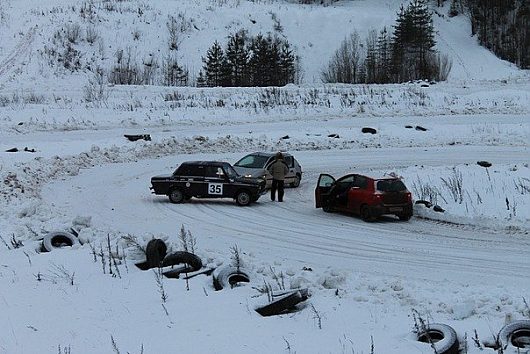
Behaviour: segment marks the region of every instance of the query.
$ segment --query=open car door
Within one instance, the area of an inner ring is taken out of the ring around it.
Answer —
[[[320,208],[327,203],[327,198],[329,197],[329,193],[332,187],[335,183],[335,178],[328,174],[320,174],[317,185],[315,189],[315,203],[316,208]]]

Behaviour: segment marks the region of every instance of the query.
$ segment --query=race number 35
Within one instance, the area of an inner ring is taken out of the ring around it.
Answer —
[[[208,192],[209,194],[218,195],[222,195],[223,191],[223,184],[221,183],[209,183],[208,186]]]

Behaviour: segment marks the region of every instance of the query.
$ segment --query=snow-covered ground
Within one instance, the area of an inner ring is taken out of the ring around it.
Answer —
[[[345,35],[355,28],[361,32],[392,23],[400,1],[341,1],[332,6],[302,6],[276,1],[69,1],[0,1],[0,225],[0,354],[27,353],[291,353],[365,353],[388,354],[434,353],[429,344],[418,342],[413,333],[418,318],[450,325],[457,331],[462,353],[496,352],[479,346],[492,341],[507,320],[530,319],[530,85],[528,73],[499,60],[469,37],[465,17],[435,16],[439,47],[453,58],[453,72],[448,82],[422,87],[419,82],[400,85],[321,85],[317,79],[319,70]],[[182,60],[192,68],[214,39],[221,39],[243,26],[254,33],[270,31],[276,18],[304,58],[305,82],[283,88],[215,89],[105,86],[105,100],[94,106],[82,100],[89,74],[57,74],[39,54],[57,28],[69,23],[95,26],[102,37],[106,63],[118,45],[132,43],[139,59],[163,46],[166,15],[181,13],[195,24],[182,42]],[[196,200],[177,205],[149,192],[149,177],[170,172],[184,160],[211,159],[234,162],[244,154],[258,150],[292,152],[301,163],[304,173],[300,188],[286,190],[285,203],[273,203],[265,195],[251,207],[239,207],[231,200]],[[378,176],[400,174],[416,200],[428,198],[445,210],[444,214],[416,204],[412,220],[403,223],[389,216],[371,224],[347,215],[326,213],[314,207],[314,188],[320,172],[340,176],[353,171]],[[208,268],[232,264],[236,246],[252,282],[246,285],[215,292],[211,276],[201,274],[189,280],[158,278],[155,271],[142,271],[133,265],[145,258],[131,240],[144,247],[151,238],[163,238],[171,251],[182,250],[181,227],[190,232],[196,242],[195,252]],[[307,287],[312,295],[294,313],[262,318],[254,309],[268,302],[265,287],[277,289]],[[41,253],[41,239],[48,231],[78,229],[81,245]],[[85,23],[79,9],[91,3],[99,9],[97,21]],[[153,140],[130,142],[122,134],[150,134]],[[362,127],[376,128],[377,134],[362,134]],[[138,42],[129,40],[135,30],[141,33]],[[116,262],[109,275],[109,252]],[[488,169],[477,165],[478,160],[492,163]],[[122,11],[102,9],[114,5]],[[518,353],[512,346],[503,352]],[[461,193],[450,184],[462,186]]]

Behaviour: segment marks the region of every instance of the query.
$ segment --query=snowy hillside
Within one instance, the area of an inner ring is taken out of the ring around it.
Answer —
[[[302,5],[280,0],[0,0],[0,354],[201,353],[272,353],[439,354],[530,353],[530,93],[530,75],[478,46],[465,17],[446,17],[447,8],[437,9],[434,17],[439,51],[452,57],[454,67],[447,82],[376,85],[321,84],[320,72],[344,37],[356,29],[362,37],[370,30],[392,25],[402,0],[341,0],[330,6]],[[288,39],[302,59],[303,79],[299,85],[257,88],[215,88],[111,85],[97,80],[96,67],[110,70],[120,49],[141,67],[174,54],[195,76],[210,45],[243,28],[252,34],[273,32]],[[284,203],[273,202],[266,193],[248,207],[238,207],[232,199],[193,199],[177,205],[149,191],[151,176],[171,173],[179,163],[189,160],[219,160],[233,163],[249,152],[290,151],[303,167],[301,186],[287,189]],[[374,176],[400,176],[416,200],[429,200],[438,207],[414,204],[414,215],[408,222],[389,215],[369,223],[354,215],[326,212],[315,207],[315,187],[321,172],[338,177],[354,172]],[[175,279],[162,276],[172,266],[145,270],[146,246],[154,238],[165,241],[168,255],[188,250],[199,257],[204,267]],[[269,304],[273,295],[294,288],[288,299],[303,300],[289,312],[264,318],[255,310]],[[219,290],[219,273],[225,266],[241,267],[250,281]],[[456,332],[434,333],[434,344],[417,334],[433,322],[451,326]],[[169,50],[168,16],[173,16],[182,27],[177,50]],[[149,134],[150,139],[130,141],[123,134]],[[51,242],[52,231],[73,233]],[[522,327],[514,335],[513,321]],[[65,69],[65,64],[79,66],[76,70]]]
[[[20,0],[2,2],[3,19],[0,37],[0,52],[4,58],[0,70],[3,88],[33,90],[33,81],[39,82],[39,87],[56,92],[78,88],[97,65],[108,71],[116,61],[116,53],[120,50],[130,54],[140,67],[153,61],[159,64],[169,55],[175,55],[181,64],[189,69],[192,78],[196,77],[203,64],[201,59],[215,40],[225,44],[228,35],[245,29],[251,35],[272,33],[285,38],[292,44],[301,59],[302,83],[320,83],[320,73],[345,37],[356,30],[364,38],[370,29],[380,30],[385,26],[391,29],[402,1],[368,0],[338,2],[332,6],[300,5],[278,1],[264,1],[252,2],[236,0],[218,1],[181,0],[177,1],[88,1],[82,0],[67,2],[48,0],[37,2]],[[450,80],[480,80],[526,77],[513,66],[500,60],[476,43],[476,39],[471,37],[468,20],[463,16],[452,18],[446,17],[447,8],[436,10],[434,17],[437,34],[438,49],[452,59],[454,65]],[[57,61],[66,51],[63,36],[76,52],[72,54],[80,63],[80,71],[73,73],[63,67],[64,61]],[[170,50],[167,23],[169,16],[173,16],[179,24],[178,50]]]

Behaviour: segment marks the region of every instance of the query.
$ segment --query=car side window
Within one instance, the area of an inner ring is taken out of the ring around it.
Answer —
[[[224,173],[221,167],[217,166],[208,166],[206,169],[205,173],[205,177],[214,178],[222,178],[224,177]]]
[[[176,172],[177,175],[184,176],[195,177],[204,176],[204,171],[203,166],[194,165],[190,164],[184,164],[186,165],[181,165]]]
[[[322,175],[320,179],[319,178],[319,182],[318,186],[321,187],[329,187],[333,185],[334,181],[334,179],[330,176],[326,175]]]
[[[291,156],[286,156],[285,159],[285,161],[288,167],[293,167],[293,157]]]
[[[348,176],[338,180],[337,181],[335,186],[335,190],[337,193],[341,193],[347,190],[353,186],[354,178],[354,176]]]
[[[362,176],[356,176],[354,181],[353,186],[356,187],[363,189],[366,189],[368,184],[368,180],[366,177]]]

